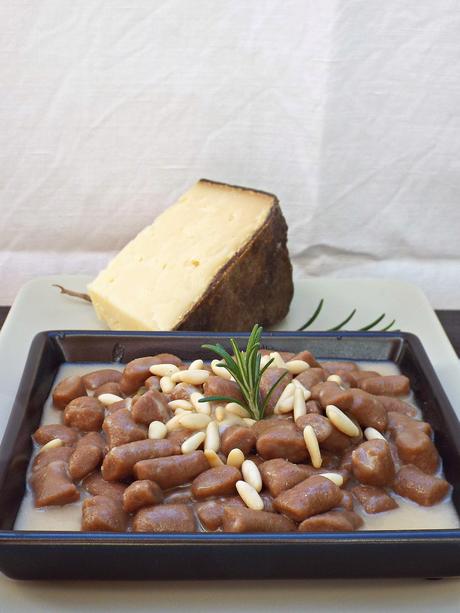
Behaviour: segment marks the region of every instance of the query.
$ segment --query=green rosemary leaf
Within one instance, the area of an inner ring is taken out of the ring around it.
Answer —
[[[351,320],[355,314],[357,310],[355,307],[352,312],[340,323],[333,327],[328,329],[327,331],[337,331],[339,330]]]
[[[394,318],[388,325],[380,329],[382,330],[379,331],[389,331],[391,327],[395,324],[396,320]]]
[[[203,344],[202,348],[208,349],[216,353],[222,358],[223,358],[226,364],[234,362],[234,361],[232,357],[220,344],[213,345],[207,344]]]
[[[216,395],[214,396],[207,396],[199,399],[198,402],[202,403],[205,402],[233,402],[238,404],[246,408],[244,403],[240,400],[229,396],[222,396]]]
[[[261,417],[263,417],[267,404],[274,390],[281,381],[288,373],[288,371],[285,372],[281,374],[281,375],[272,386],[266,396],[262,405],[262,413]]]
[[[376,319],[371,323],[366,326],[359,328],[359,331],[366,331],[370,330],[383,320],[385,316],[385,313],[383,313]]]
[[[249,387],[248,376],[247,376],[245,360],[242,353],[238,347],[234,339],[230,339],[230,342],[234,351],[235,357],[235,361],[238,366],[238,373],[235,377],[239,384],[244,394],[245,390],[249,395]]]
[[[322,309],[324,303],[324,299],[322,298],[319,303],[315,311],[308,321],[299,328],[298,331],[302,331],[309,327],[317,318],[319,315]]]
[[[258,376],[258,382],[259,384],[262,377],[262,376],[265,372],[270,366],[273,363],[274,359],[275,358],[271,358],[267,363],[262,369],[260,369]]]

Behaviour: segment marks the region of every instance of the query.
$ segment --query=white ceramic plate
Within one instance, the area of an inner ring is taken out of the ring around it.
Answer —
[[[0,576],[0,611],[107,611],[124,611],[134,608],[138,611],[165,610],[214,611],[218,602],[220,611],[354,611],[388,610],[409,611],[457,611],[460,600],[460,580],[446,580],[435,582],[412,580],[358,581],[212,582],[174,583],[155,584],[152,591],[152,583],[92,583],[12,582]],[[394,281],[327,279],[316,278],[296,282],[295,294],[288,317],[275,328],[282,330],[296,330],[312,315],[322,297],[324,301],[322,311],[309,330],[324,330],[340,323],[356,307],[357,312],[345,329],[357,329],[372,322],[382,313],[387,314],[377,328],[382,328],[395,318],[397,328],[416,334],[421,340],[456,411],[460,417],[460,363],[427,299],[419,289],[409,284]],[[0,436],[3,434],[32,338],[40,331],[54,329],[105,329],[89,304],[60,294],[52,285],[56,283],[77,291],[84,291],[90,277],[60,275],[40,278],[26,284],[18,294],[0,334]]]

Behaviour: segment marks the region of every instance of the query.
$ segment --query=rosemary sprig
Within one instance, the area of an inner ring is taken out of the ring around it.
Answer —
[[[324,303],[324,297],[319,302],[314,312],[307,322],[297,329],[299,331],[303,331],[310,327],[315,322],[322,310]],[[346,318],[338,324],[326,330],[329,331],[341,331],[345,325],[351,321],[358,309],[354,308]],[[357,329],[357,331],[366,331],[374,329],[385,317],[385,313],[383,313],[371,323],[367,325]],[[394,318],[389,324],[377,331],[389,331],[396,322]]]
[[[258,420],[262,419],[268,402],[274,390],[281,380],[288,372],[283,373],[272,386],[263,400],[260,393],[260,385],[262,376],[273,362],[273,357],[261,369],[260,341],[263,328],[257,324],[253,328],[248,340],[245,352],[241,351],[234,339],[229,339],[234,353],[232,357],[221,344],[212,345],[206,344],[201,347],[213,351],[223,360],[221,364],[233,377],[240,388],[244,401],[228,396],[209,396],[202,398],[199,402],[217,401],[222,402],[235,402],[247,409],[253,419]]]

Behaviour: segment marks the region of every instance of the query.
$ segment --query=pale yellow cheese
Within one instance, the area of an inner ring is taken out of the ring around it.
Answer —
[[[271,195],[200,180],[174,204],[155,219],[154,223],[141,231],[108,265],[87,288],[98,316],[113,330],[172,330],[201,297],[219,271],[251,238],[265,222],[274,203],[274,199]]]

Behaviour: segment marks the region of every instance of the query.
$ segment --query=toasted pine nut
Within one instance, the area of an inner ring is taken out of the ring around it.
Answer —
[[[230,452],[227,457],[227,465],[233,466],[237,468],[240,468],[245,459],[243,452],[238,448],[233,448]]]
[[[295,375],[299,374],[310,368],[310,365],[306,362],[302,360],[292,360],[285,363],[285,368],[291,373]]]
[[[257,465],[251,460],[246,460],[242,463],[241,470],[242,474],[245,481],[249,484],[258,492],[260,492],[262,488],[262,479]]]
[[[182,429],[183,427],[179,420],[184,416],[182,415],[176,415],[169,420],[165,424],[168,431],[169,432],[175,430]]]
[[[170,376],[173,383],[177,383],[182,382],[194,385],[201,385],[208,378],[210,373],[206,370],[185,370],[179,371]]]
[[[225,418],[221,421],[219,423],[219,427],[221,433],[226,427],[236,425],[245,426],[243,419],[237,416],[230,414],[226,413]]]
[[[186,410],[181,408],[176,408],[174,412],[174,415],[182,415],[187,413],[190,412]]]
[[[245,481],[240,480],[236,482],[236,488],[239,495],[248,508],[255,510],[264,510],[264,504],[262,499],[254,487]]]
[[[163,393],[169,393],[174,389],[175,385],[170,376],[162,376],[160,380],[160,387]]]
[[[215,417],[217,421],[221,422],[225,417],[225,409],[223,406],[219,405],[215,408]]]
[[[311,392],[299,381],[295,378],[292,382],[296,388],[298,388],[302,390],[304,395],[304,398],[306,401],[310,399],[311,395]]]
[[[379,431],[372,427],[368,427],[364,430],[364,434],[367,440],[371,440],[376,439],[386,440],[386,439]]]
[[[256,420],[251,418],[243,418],[244,423],[248,426],[251,427],[256,423]]]
[[[190,397],[190,400],[193,406],[198,413],[202,413],[207,415],[211,415],[211,406],[209,402],[199,402],[200,399],[204,398],[204,395],[199,392],[193,392]]]
[[[330,480],[334,483],[339,487],[340,487],[344,484],[343,483],[344,480],[342,475],[338,473],[328,472],[326,473],[320,473],[320,476],[322,476]]]
[[[233,402],[232,402],[225,404],[225,408],[226,412],[237,416],[241,418],[247,418],[250,416],[248,411],[243,407],[237,403]]]
[[[218,425],[216,421],[212,421],[207,425],[206,432],[206,436],[204,446],[205,450],[211,450],[215,452],[219,451],[220,445],[220,437]]]
[[[203,369],[203,367],[204,363],[202,359],[197,359],[193,361],[192,361],[188,368],[190,370],[198,370]]]
[[[277,413],[280,414],[284,414],[292,412],[294,407],[294,395],[291,395],[283,400],[281,403],[277,403],[277,406],[274,408],[277,408]]]
[[[163,364],[158,364],[152,365],[149,369],[152,374],[161,377],[170,376],[174,373],[179,371],[179,368],[173,364],[165,363]]]
[[[224,465],[223,461],[221,459],[217,454],[216,452],[210,449],[205,448],[204,453],[207,459],[209,464],[211,467],[215,467]]]
[[[189,429],[194,430],[200,430],[206,427],[211,420],[211,417],[207,415],[198,413],[191,413],[189,412],[179,416],[179,421],[182,426]]]
[[[231,380],[232,376],[230,372],[224,367],[221,365],[222,361],[221,361],[217,359],[211,361],[211,368],[215,375],[223,378],[227,380]]]
[[[309,453],[312,464],[314,468],[320,468],[322,464],[322,459],[317,438],[314,430],[311,425],[306,425],[303,431],[303,434],[307,449]]]
[[[295,387],[293,383],[291,382],[285,387],[280,396],[275,406],[275,410],[276,409],[281,405],[285,402],[284,401],[293,396]]]
[[[64,445],[64,443],[61,439],[57,438],[56,438],[49,441],[45,444],[39,449],[38,453],[42,453],[44,451],[60,447]]]
[[[179,408],[182,409],[186,410],[190,410],[194,409],[192,403],[186,400],[182,399],[177,399],[179,400],[175,400],[168,402],[168,406],[172,409],[174,410]]]
[[[286,368],[286,365],[284,361],[278,352],[273,352],[269,354],[270,359],[273,358],[272,367],[285,368]]]
[[[150,423],[148,431],[148,439],[162,439],[166,437],[168,431],[166,426],[163,422],[159,421],[154,421]]]
[[[337,407],[334,405],[327,405],[326,410],[326,414],[329,419],[336,428],[345,434],[351,437],[355,437],[359,435],[359,429],[347,415]]]
[[[334,382],[338,384],[339,386],[343,384],[343,380],[342,379],[339,375],[333,374],[329,376],[328,376],[326,380],[326,381],[330,382]]]
[[[97,398],[100,402],[106,406],[110,406],[110,405],[123,400],[124,399],[119,396],[111,393],[104,393],[100,395]]]
[[[198,449],[205,439],[205,432],[197,432],[192,435],[183,442],[181,446],[181,450],[182,454],[188,454]]]
[[[300,388],[296,388],[294,393],[294,397],[293,414],[295,420],[302,416],[306,414],[306,406],[303,392]]]

